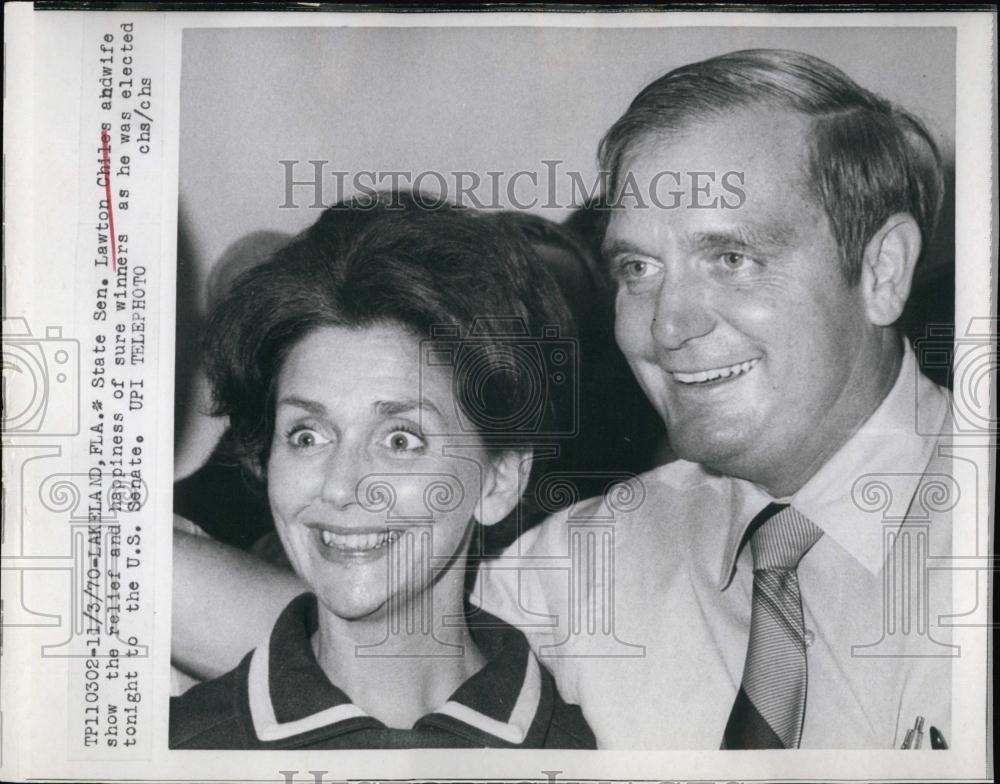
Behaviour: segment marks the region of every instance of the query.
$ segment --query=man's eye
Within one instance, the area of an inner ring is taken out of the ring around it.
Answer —
[[[390,432],[384,441],[384,445],[394,452],[401,453],[416,453],[422,451],[426,446],[425,441],[419,436],[409,431],[400,429]]]
[[[720,258],[723,265],[727,270],[734,271],[738,271],[750,266],[754,261],[752,258],[744,254],[735,252],[723,253]]]
[[[304,449],[327,443],[329,442],[316,431],[307,427],[297,427],[290,430],[286,435],[288,442],[292,447]]]

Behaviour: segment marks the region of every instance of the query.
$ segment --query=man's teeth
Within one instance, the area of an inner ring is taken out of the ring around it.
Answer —
[[[384,532],[344,535],[321,529],[321,538],[324,546],[347,550],[370,550],[379,549],[399,538],[402,532],[398,530]]]
[[[736,364],[724,367],[688,373],[676,372],[670,374],[677,381],[684,384],[697,384],[738,376],[750,370],[758,363],[757,358]]]

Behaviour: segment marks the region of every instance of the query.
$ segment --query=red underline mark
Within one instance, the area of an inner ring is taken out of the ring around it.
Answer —
[[[101,135],[103,166],[105,177],[105,193],[108,206],[108,216],[109,229],[111,240],[111,252],[112,268],[113,272],[117,272],[117,255],[112,196],[111,188],[110,141],[110,133],[102,128]]]

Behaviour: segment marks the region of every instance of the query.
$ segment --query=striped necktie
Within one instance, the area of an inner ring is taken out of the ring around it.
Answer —
[[[754,576],[750,638],[741,685],[726,727],[722,745],[722,749],[795,748],[799,746],[806,700],[807,670],[803,615],[796,569],[800,560],[822,535],[822,531],[798,511],[788,505],[772,503],[755,518],[748,529],[754,567]]]

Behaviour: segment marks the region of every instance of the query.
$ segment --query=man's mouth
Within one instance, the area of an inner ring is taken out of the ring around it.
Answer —
[[[759,362],[759,357],[735,364],[722,367],[690,372],[684,372],[674,371],[669,373],[672,379],[683,385],[692,385],[707,384],[713,382],[732,379],[747,373]]]
[[[329,548],[350,552],[363,552],[379,550],[397,540],[402,534],[402,530],[348,534],[338,533],[325,529],[320,529],[320,538],[323,545]]]

